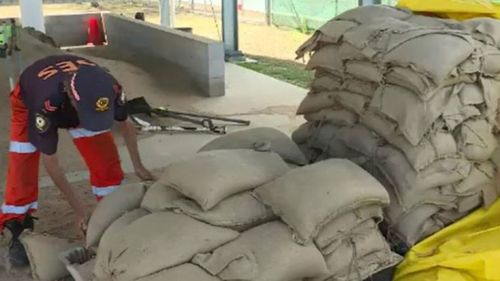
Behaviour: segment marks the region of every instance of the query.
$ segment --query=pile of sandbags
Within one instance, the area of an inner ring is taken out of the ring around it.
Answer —
[[[389,202],[389,197],[383,186],[375,179],[360,167],[348,160],[340,159],[330,159],[302,168],[295,169],[272,182],[258,188],[255,193],[260,200],[272,207],[273,211],[294,230],[294,238],[297,243],[307,245],[313,241],[325,258],[329,272],[312,280],[363,280],[378,272],[399,262],[399,257],[392,253],[389,246],[377,227],[382,218],[382,210]]]
[[[288,281],[311,280],[362,280],[398,263],[402,259],[392,252],[378,229],[378,224],[382,218],[382,208],[389,203],[389,196],[381,184],[364,170],[348,160],[331,160],[305,167],[291,168],[284,160],[305,159],[298,148],[288,136],[268,128],[261,128],[255,131],[263,136],[258,138],[245,132],[236,133],[215,140],[193,157],[170,164],[157,182],[150,186],[136,185],[124,186],[103,199],[99,204],[89,223],[87,246],[97,250],[93,280],[142,281],[171,280],[208,280]],[[225,149],[224,141],[230,146]]]
[[[500,96],[500,24],[492,20],[471,20],[464,23],[427,17],[387,6],[366,6],[351,10],[329,21],[297,50],[298,57],[312,54],[306,68],[315,71],[315,78],[311,85],[311,91],[299,106],[298,113],[308,121],[293,134],[293,138],[311,162],[332,158],[347,158],[361,165],[385,185],[391,197],[391,203],[385,213],[390,235],[411,245],[466,215],[480,206],[492,203],[498,197],[493,180],[496,167],[490,160],[497,146],[496,136],[498,103]]]

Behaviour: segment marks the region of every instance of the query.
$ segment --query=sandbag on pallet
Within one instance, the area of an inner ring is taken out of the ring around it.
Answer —
[[[161,177],[159,182],[174,188],[185,196],[196,201],[205,212],[215,207],[220,202],[229,196],[252,189],[276,178],[287,172],[290,169],[278,154],[269,152],[258,152],[251,150],[236,149],[232,150],[221,150],[202,152],[189,159],[174,163],[167,167]]]
[[[88,229],[86,233],[86,247],[98,246],[97,245],[102,235],[111,224],[118,218],[128,211],[129,211],[139,208],[145,191],[145,186],[141,183],[136,183],[122,186],[112,193],[105,197],[103,199],[97,206],[92,215],[88,224]]]
[[[200,254],[196,255],[193,261],[212,274],[218,276],[223,280],[268,281],[278,281],[301,280],[305,278],[310,278],[326,274],[327,270],[324,259],[314,245],[302,246],[295,243],[292,238],[292,234],[286,225],[280,222],[271,222],[246,231],[239,238],[217,249],[212,254]]]
[[[296,233],[295,240],[302,244],[306,244],[316,237],[321,228],[340,215],[347,212],[364,206],[378,204],[382,206],[389,203],[387,193],[383,186],[369,174],[361,168],[350,161],[342,159],[331,159],[308,166],[292,170],[283,176],[271,182],[256,189],[255,193],[265,204],[271,206],[275,214],[281,217]]]
[[[135,280],[187,262],[192,259],[195,254],[212,251],[216,248],[237,238],[239,233],[231,230],[208,225],[184,215],[166,212],[147,215],[135,221],[125,228],[119,237],[106,246],[110,251],[102,254],[109,257],[109,264],[103,271],[108,274],[107,278],[113,280]]]
[[[307,162],[297,145],[285,134],[277,129],[266,127],[259,127],[232,133],[218,138],[210,142],[202,147],[199,152],[205,151],[227,149],[254,149],[259,143],[270,143],[270,150],[280,155],[285,161],[299,165],[305,165]]]

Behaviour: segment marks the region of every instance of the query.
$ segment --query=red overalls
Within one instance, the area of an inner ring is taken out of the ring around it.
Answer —
[[[38,207],[38,189],[40,152],[28,140],[28,111],[21,98],[20,88],[18,84],[10,96],[10,100],[12,113],[11,122],[10,143],[8,161],[8,170],[4,201],[0,210],[0,232],[5,222],[13,219],[20,220],[24,219],[25,215],[36,211]],[[120,165],[119,154],[112,135],[110,131],[94,132],[79,128],[68,130],[74,142],[90,171],[90,181],[93,193],[98,200],[114,191],[123,181],[124,175]]]

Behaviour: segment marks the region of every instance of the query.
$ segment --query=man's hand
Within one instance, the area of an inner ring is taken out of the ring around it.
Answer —
[[[124,139],[135,170],[135,174],[143,181],[149,181],[156,180],[152,173],[143,166],[139,153],[137,139],[136,131],[132,123],[128,121],[121,122],[117,122],[120,128]]]
[[[51,178],[59,189],[74,211],[76,218],[76,223],[79,231],[86,231],[87,225],[87,218],[85,205],[83,203],[74,192],[72,187],[67,180],[63,170],[60,166],[56,155],[47,155],[43,154],[42,157],[43,162],[46,169]]]
[[[88,223],[89,217],[85,215],[77,215],[76,218],[76,223],[77,229],[85,238],[86,234],[88,227]]]
[[[146,181],[155,181],[156,179],[156,177],[148,170],[145,167],[141,166],[135,169],[135,171],[136,176],[138,176],[141,180]]]

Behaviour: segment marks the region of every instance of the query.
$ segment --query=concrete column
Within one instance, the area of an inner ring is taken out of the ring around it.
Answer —
[[[240,56],[239,47],[238,40],[239,42],[238,27],[238,11],[237,7],[238,5],[237,0],[222,0],[222,11],[223,39],[225,52],[227,57]]]
[[[45,33],[45,28],[43,10],[43,5],[42,0],[20,0],[19,4],[21,12],[21,23],[23,27],[32,27],[37,30]]]
[[[173,28],[175,25],[175,1],[173,0],[160,0],[160,19],[161,25],[166,27]]]
[[[374,5],[381,4],[381,0],[358,0],[359,6]]]

